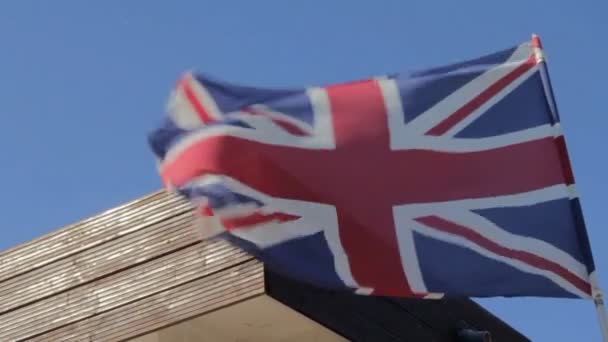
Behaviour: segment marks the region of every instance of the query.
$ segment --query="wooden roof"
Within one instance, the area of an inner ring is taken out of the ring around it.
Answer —
[[[491,331],[498,341],[528,341],[525,337],[469,300],[443,300],[437,301],[403,300],[342,294],[313,288],[289,280],[264,270],[263,265],[246,253],[224,242],[202,242],[191,225],[192,217],[190,206],[174,195],[159,191],[6,251],[0,254],[0,341],[115,341],[128,340],[261,295],[267,295],[303,314],[326,327],[351,340],[398,341],[449,341],[455,322],[463,319],[472,324]]]

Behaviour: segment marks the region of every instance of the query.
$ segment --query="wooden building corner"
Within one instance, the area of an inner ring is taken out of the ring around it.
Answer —
[[[453,333],[458,322],[463,320],[474,326],[492,333],[495,341],[520,342],[528,339],[470,300],[415,300],[359,296],[318,289],[292,281],[264,269],[263,265],[246,253],[222,241],[202,241],[194,228],[190,206],[177,196],[159,191],[0,253],[0,341],[105,341],[164,342],[208,341],[212,342],[337,341],[454,341]]]

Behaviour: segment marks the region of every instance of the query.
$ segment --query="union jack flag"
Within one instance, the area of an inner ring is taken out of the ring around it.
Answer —
[[[324,86],[295,89],[268,89],[228,84],[201,74],[187,73],[174,89],[164,123],[150,135],[150,144],[159,161],[159,169],[165,184],[190,200],[202,215],[215,217],[202,228],[251,252],[273,270],[314,285],[375,295],[429,297],[440,294],[477,297],[507,296],[590,297],[594,266],[566,149],[545,68],[540,42],[536,37],[528,43],[475,59],[431,69]]]

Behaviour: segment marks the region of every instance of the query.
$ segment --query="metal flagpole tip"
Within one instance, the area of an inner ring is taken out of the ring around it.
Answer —
[[[545,61],[545,59],[542,48],[542,43],[540,38],[537,34],[533,33],[532,36],[531,43],[534,53],[536,61],[537,64]]]
[[[532,36],[532,41],[531,39],[532,45],[533,47],[542,49],[542,43],[540,37],[535,33],[533,33]]]

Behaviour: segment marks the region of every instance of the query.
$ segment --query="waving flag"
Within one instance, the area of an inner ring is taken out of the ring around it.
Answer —
[[[164,124],[149,136],[152,149],[160,161],[160,172],[166,185],[191,200],[202,215],[212,215],[221,223],[215,233],[251,252],[275,271],[318,286],[355,291],[364,294],[424,297],[433,293],[479,297],[503,296],[590,297],[594,266],[560,126],[548,83],[538,39],[519,46],[468,61],[437,68],[332,85],[297,89],[268,89],[227,84],[201,74],[187,73],[173,92]]]

